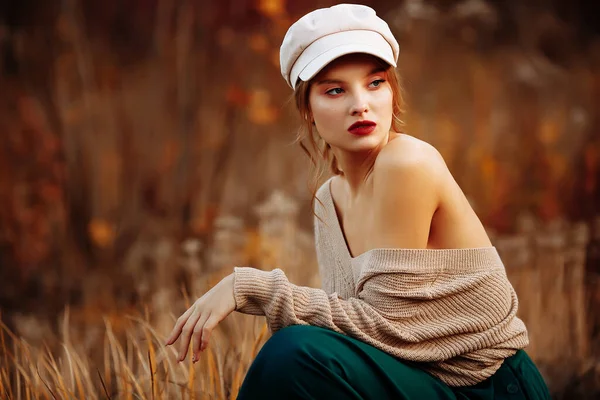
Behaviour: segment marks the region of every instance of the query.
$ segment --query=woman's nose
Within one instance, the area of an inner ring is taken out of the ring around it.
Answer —
[[[350,111],[351,115],[359,115],[363,113],[368,112],[369,107],[368,106],[368,102],[365,95],[361,93],[354,95]]]

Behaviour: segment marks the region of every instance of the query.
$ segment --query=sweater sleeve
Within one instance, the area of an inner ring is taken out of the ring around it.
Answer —
[[[265,316],[271,330],[276,331],[290,325],[312,325],[326,328],[355,337],[382,348],[396,347],[402,343],[406,345],[418,343],[420,339],[415,337],[398,322],[403,317],[397,313],[389,314],[382,305],[386,304],[394,304],[386,293],[393,294],[394,290],[375,277],[366,282],[356,298],[342,299],[335,293],[328,294],[322,289],[298,286],[289,282],[284,272],[280,269],[268,271],[244,267],[235,267],[234,293],[236,302],[236,310],[242,313]]]
[[[445,279],[436,273],[424,273],[398,272],[397,268],[375,268],[362,275],[357,284],[355,296],[343,299],[336,293],[328,293],[321,289],[298,286],[290,283],[281,269],[266,271],[245,267],[235,267],[234,294],[237,312],[265,316],[272,332],[291,325],[311,325],[327,328],[356,338],[404,359],[425,362],[437,362],[505,342],[512,337],[526,334],[520,321],[515,325],[515,317],[518,303],[514,291],[507,281],[502,269],[484,269],[458,284],[451,281],[444,285]]]

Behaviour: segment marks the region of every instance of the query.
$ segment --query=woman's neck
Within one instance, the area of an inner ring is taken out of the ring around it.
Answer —
[[[375,149],[366,153],[358,153],[338,152],[336,156],[338,163],[338,168],[343,172],[342,177],[346,184],[349,197],[354,198],[361,192],[372,172],[377,155],[379,151]]]
[[[332,149],[337,161],[338,167],[343,173],[343,178],[347,184],[348,195],[354,199],[361,191],[367,182],[373,171],[376,159],[379,153],[385,145],[400,134],[391,131],[387,139],[380,145],[366,152],[350,152],[337,149]]]

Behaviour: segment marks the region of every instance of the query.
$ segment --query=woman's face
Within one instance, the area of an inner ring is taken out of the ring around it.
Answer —
[[[372,150],[386,141],[391,127],[393,108],[393,95],[392,90],[387,80],[387,74],[374,57],[362,54],[353,54],[336,59],[312,79],[310,88],[309,99],[311,114],[319,134],[332,148],[336,148],[342,151],[357,152]]]

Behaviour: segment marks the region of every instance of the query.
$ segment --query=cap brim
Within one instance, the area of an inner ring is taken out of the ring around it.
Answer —
[[[320,72],[323,68],[336,59],[347,54],[359,53],[372,55],[382,59],[389,64],[395,67],[396,65],[391,51],[387,52],[382,49],[375,48],[371,46],[363,44],[354,44],[350,45],[345,45],[332,49],[327,52],[322,54],[313,60],[300,72],[299,77],[302,81],[308,81]]]
[[[375,32],[369,31],[362,31],[359,35],[355,35],[359,32],[342,32],[326,37],[315,42],[304,51],[301,58],[306,58],[310,60],[295,77],[293,72],[291,78],[295,88],[298,78],[303,81],[307,81],[312,78],[331,62],[340,57],[348,54],[359,53],[373,55],[383,60],[392,66],[396,67],[396,61],[391,46],[382,36]],[[318,50],[324,47],[329,49],[323,53]],[[325,40],[330,43],[318,43]]]

